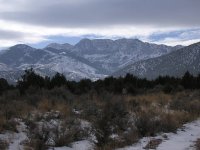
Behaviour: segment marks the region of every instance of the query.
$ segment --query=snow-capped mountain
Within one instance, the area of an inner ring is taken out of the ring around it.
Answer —
[[[122,75],[122,76],[126,74],[126,73],[130,73],[140,77],[145,77],[150,79],[158,77],[159,75],[162,76],[168,75],[173,76],[181,76],[187,71],[188,71],[193,74],[196,75],[200,73],[200,41],[199,43],[193,44],[189,46],[183,48],[166,55],[155,58],[140,61],[127,66],[124,68],[114,73],[113,75],[117,76]]]
[[[103,39],[97,39],[93,40],[87,39],[83,39],[72,48],[70,50],[72,53],[77,54],[88,60],[97,66],[105,70],[109,73],[111,73],[129,64],[142,60],[157,57],[166,54],[170,53],[172,51],[180,48],[180,46],[174,47],[163,45],[150,44],[150,43],[143,42],[137,39],[121,39],[117,40]]]
[[[20,70],[24,70],[28,68],[33,68],[39,73],[42,75],[47,75],[51,76],[57,72],[63,73],[69,79],[77,80],[83,78],[89,78],[93,79],[102,77],[103,75],[99,74],[99,71],[95,68],[84,62],[83,61],[73,57],[74,56],[67,55],[67,52],[61,51],[54,49],[51,48],[39,49],[32,48],[26,45],[17,45],[10,48],[2,54],[0,56],[0,60],[1,64],[0,67],[1,71],[5,72],[1,72],[2,76],[9,76],[5,74],[7,70],[9,75],[11,70],[17,73],[18,75]],[[5,69],[8,68],[7,65],[8,66],[13,69]]]
[[[174,47],[163,45],[159,45],[147,43],[141,41],[136,39],[121,39],[117,40],[101,39],[89,40],[91,39],[84,39],[75,45],[54,43],[50,44],[43,49],[39,49],[33,48],[27,45],[22,44],[16,45],[0,53],[0,77],[7,77],[12,76],[12,81],[16,73],[16,78],[19,78],[21,73],[26,69],[31,67],[35,70],[42,75],[46,75],[51,76],[58,72],[62,73],[69,79],[74,80],[78,80],[83,78],[87,78],[94,79],[103,78],[108,75],[120,69],[129,64],[143,60],[156,57],[167,54],[180,48],[180,46]]]

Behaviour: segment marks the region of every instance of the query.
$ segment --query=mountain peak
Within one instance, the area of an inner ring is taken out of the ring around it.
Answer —
[[[51,43],[44,48],[52,48],[60,50],[63,49],[68,49],[72,48],[72,45],[71,45],[67,43],[62,44],[56,43]]]
[[[24,49],[33,49],[33,48],[25,44],[19,44],[15,45],[9,48],[13,49],[11,48]]]
[[[93,41],[91,39],[87,38],[84,38],[78,42],[86,42]]]
[[[92,40],[88,39],[89,38],[85,38],[81,40],[75,45],[75,47],[84,48],[88,48],[93,47],[92,44]]]
[[[85,38],[81,40],[75,45],[77,45],[85,43],[89,43],[93,41],[87,38]]]
[[[75,45],[71,45],[67,43],[63,44],[56,43],[52,43],[48,45],[43,49],[36,49],[24,44],[19,44],[14,46],[2,53],[0,53],[0,70],[9,70],[8,67],[13,68],[13,70],[18,70],[20,71],[29,67],[33,67],[34,69],[38,70],[44,74],[51,75],[55,72],[65,73],[65,75],[71,79],[79,79],[88,77],[93,78],[101,77],[112,73],[122,69],[123,68],[134,63],[144,60],[146,60],[168,54],[174,51],[178,51],[179,47],[173,47],[143,42],[137,39],[128,39],[124,38],[116,40],[108,39],[89,39],[85,38]],[[191,46],[190,49],[200,50],[199,46]],[[194,55],[185,55],[195,59],[195,52]],[[190,62],[188,57],[187,62]]]
[[[114,41],[126,42],[128,41],[131,42],[129,41],[134,42],[143,42],[140,40],[135,38],[135,39],[121,38],[122,39],[118,39]]]

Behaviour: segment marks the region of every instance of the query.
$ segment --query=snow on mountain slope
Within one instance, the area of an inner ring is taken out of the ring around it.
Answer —
[[[5,68],[6,65],[13,68],[13,70],[20,70],[24,70],[31,67],[41,74],[50,76],[56,73],[56,72],[63,73],[69,79],[78,80],[84,78],[89,78],[94,79],[99,78],[102,76],[97,69],[87,64],[81,60],[79,60],[71,55],[68,55],[55,49],[35,49],[25,45],[17,45],[12,47],[8,50],[2,54],[0,56],[0,60],[1,64],[6,64],[5,65],[1,65],[2,71],[11,71]],[[5,72],[0,76],[4,77],[8,75],[10,73],[5,74],[7,73]],[[18,73],[17,71],[15,72]]]
[[[145,77],[150,79],[158,77],[159,75],[163,76],[167,75],[174,76],[182,76],[187,70],[195,75],[196,75],[200,73],[200,43],[196,43],[178,50],[170,53],[170,54],[165,55],[155,58],[140,61],[127,66],[113,74],[114,76],[125,75],[126,73],[130,73],[140,77]]]
[[[106,70],[110,73],[119,69],[123,67],[128,64],[130,64],[136,62],[140,60],[157,57],[171,52],[172,51],[180,48],[180,46],[175,47],[171,47],[169,46],[152,44],[143,42],[137,39],[121,39],[117,40],[103,39],[97,39],[93,40],[87,39],[83,39],[73,47],[70,51],[73,53],[83,57],[91,62],[97,66],[102,68]]]
[[[96,74],[97,76],[98,74],[98,70],[88,65],[76,60],[76,59],[71,58],[66,56],[57,56],[51,59],[51,63],[45,64],[45,68],[49,68],[54,71],[57,72],[63,73],[64,74],[68,77],[72,79],[73,79],[80,78],[78,79],[85,78],[94,78]]]
[[[50,44],[43,49],[36,49],[31,47],[27,45],[21,44],[11,47],[7,50],[0,54],[0,63],[5,65],[0,65],[0,71],[4,71],[4,77],[10,74],[8,68],[12,68],[11,70],[16,72],[18,78],[20,70],[21,71],[31,67],[41,74],[51,76],[57,72],[62,73],[69,79],[78,80],[83,78],[87,78],[94,79],[103,78],[109,74],[113,73],[113,72],[122,68],[127,65],[138,61],[156,57],[169,53],[181,47],[180,46],[174,47],[169,46],[146,43],[136,39],[121,39],[117,40],[103,39],[96,39],[94,40],[84,39],[80,41],[80,42],[73,46],[69,44],[62,44],[54,43]],[[6,70],[8,72],[6,75]]]
[[[13,69],[11,68],[6,65],[6,64],[0,63],[0,71],[8,71]]]

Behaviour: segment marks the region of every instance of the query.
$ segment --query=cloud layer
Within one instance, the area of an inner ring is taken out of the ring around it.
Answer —
[[[200,0],[166,0],[168,1],[160,0],[75,0],[71,1],[65,0],[42,0],[38,1],[32,0],[0,0],[0,32],[1,36],[0,41],[11,41],[7,43],[17,43],[21,41],[33,43],[48,40],[48,37],[57,35],[68,36],[79,36],[93,34],[98,36],[111,38],[116,37],[137,37],[151,41],[153,40],[148,38],[150,38],[152,34],[156,34],[172,32],[182,31],[185,34],[192,29],[199,30],[200,26],[200,19],[197,14],[200,14]],[[192,33],[190,32],[191,39],[181,38],[188,40],[197,40],[196,32]],[[166,39],[158,39],[157,42],[162,41],[166,43],[168,39],[172,37],[165,37]],[[177,40],[179,40],[180,36],[177,36]]]

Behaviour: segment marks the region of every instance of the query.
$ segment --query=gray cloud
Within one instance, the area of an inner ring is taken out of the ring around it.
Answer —
[[[147,25],[173,27],[183,27],[200,27],[200,16],[199,18],[200,11],[200,0],[74,0],[70,2],[66,0],[42,0],[38,1],[32,0],[16,0],[12,1],[10,0],[6,2],[6,3],[13,7],[9,10],[5,10],[0,12],[0,19],[25,23],[30,24],[46,26],[55,27],[96,27],[118,25]],[[5,0],[0,0],[1,4]]]
[[[151,41],[153,40],[151,35],[157,35],[155,41],[165,44],[182,44],[183,40],[188,44],[193,42],[199,40],[199,33],[197,35],[197,30],[199,31],[200,27],[200,17],[198,16],[200,13],[200,0],[42,0],[38,1],[34,0],[0,0],[0,38],[1,46],[9,46],[20,42],[29,43],[36,43],[47,40],[51,36],[73,36],[94,35],[98,37],[112,38],[125,37],[129,38],[136,37],[147,41]],[[176,34],[177,30],[179,34],[185,31],[183,34],[176,35]],[[175,37],[169,36],[175,34]]]
[[[6,30],[1,30],[0,28],[0,40],[9,40],[7,39],[12,40],[14,40],[19,38],[23,38],[25,36],[24,33],[12,31]]]

